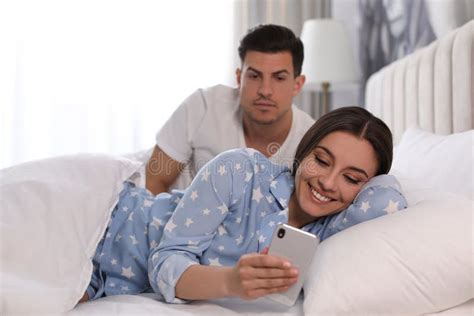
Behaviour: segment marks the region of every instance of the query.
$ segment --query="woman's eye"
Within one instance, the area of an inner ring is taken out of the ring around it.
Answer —
[[[329,163],[324,160],[320,158],[316,157],[315,160],[316,158],[317,163],[323,166],[329,166]]]
[[[349,176],[344,176],[347,181],[352,184],[359,184],[360,182],[360,181]]]

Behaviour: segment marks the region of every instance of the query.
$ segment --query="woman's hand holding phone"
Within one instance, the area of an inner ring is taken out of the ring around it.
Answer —
[[[230,296],[237,296],[243,299],[255,299],[269,294],[283,292],[287,290],[298,281],[298,270],[291,265],[289,261],[276,256],[268,255],[268,248],[266,248],[260,253],[254,253],[245,255],[241,257],[236,265],[231,271],[227,284],[228,292]]]

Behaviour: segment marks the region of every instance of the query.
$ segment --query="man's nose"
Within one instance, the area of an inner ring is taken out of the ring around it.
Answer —
[[[264,96],[267,97],[268,97],[272,95],[273,89],[271,79],[267,78],[264,78],[261,82],[258,93]]]

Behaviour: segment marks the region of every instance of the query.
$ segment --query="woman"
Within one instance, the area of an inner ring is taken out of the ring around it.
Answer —
[[[153,291],[163,296],[165,301],[174,303],[231,296],[251,299],[286,290],[298,279],[298,271],[288,261],[266,254],[273,231],[278,223],[285,223],[318,235],[321,240],[355,224],[406,208],[407,204],[396,178],[387,175],[392,161],[392,138],[389,128],[381,121],[360,107],[344,107],[324,115],[309,129],[298,146],[293,165],[293,172],[286,167],[274,164],[263,155],[253,149],[239,149],[226,152],[218,156],[203,167],[187,190],[154,196],[130,183],[126,183],[104,237],[99,244],[93,260],[94,270],[90,284],[82,300],[95,299],[106,295],[129,294]]]

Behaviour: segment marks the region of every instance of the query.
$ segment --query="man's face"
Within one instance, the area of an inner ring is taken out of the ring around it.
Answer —
[[[240,104],[244,112],[245,117],[258,124],[272,124],[280,119],[290,112],[293,97],[297,95],[301,89],[305,80],[305,76],[294,77],[294,71],[292,61],[291,52],[265,53],[254,51],[248,51],[243,62],[242,69],[237,69],[236,73],[237,81],[240,91]]]

